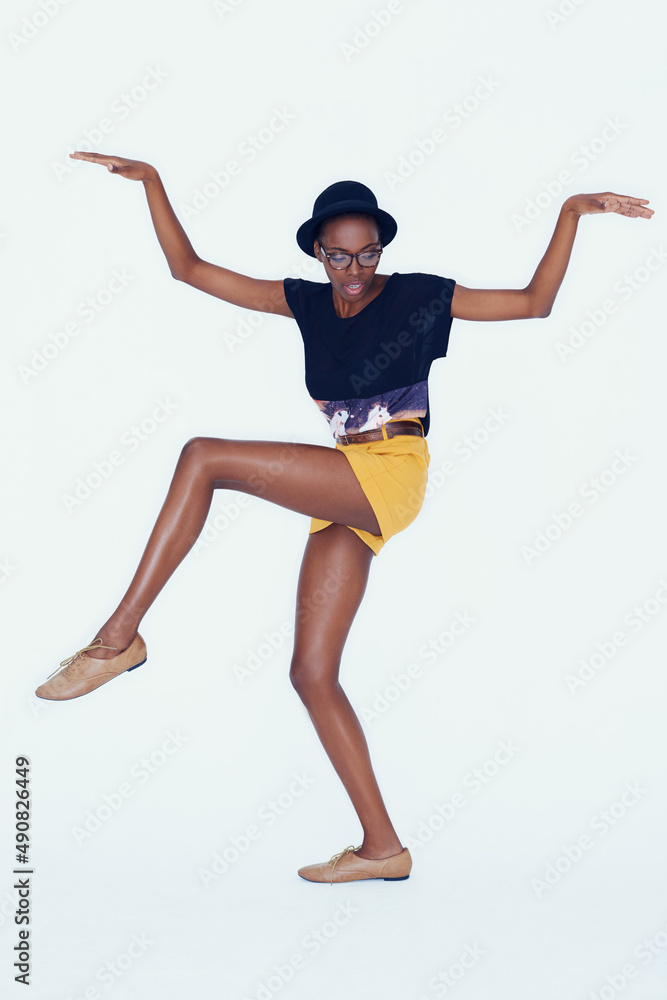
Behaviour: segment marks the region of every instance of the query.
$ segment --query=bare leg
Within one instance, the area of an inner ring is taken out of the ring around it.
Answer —
[[[379,535],[378,522],[343,452],[327,447],[291,443],[194,438],[183,448],[169,491],[134,577],[118,608],[96,635],[116,650],[91,650],[89,655],[106,658],[129,646],[144,615],[170,576],[193,546],[204,525],[215,488],[233,489],[263,498],[307,515],[337,522],[309,537],[300,575],[297,599],[297,624],[291,679],[308,711],[326,751],[351,798],[365,833],[359,856],[370,858],[390,857],[403,849],[390,821],[372,769],[368,748],[360,723],[338,681],[338,670],[344,643],[366,587],[373,552],[346,525],[352,525]],[[328,596],[325,604],[313,598],[324,589]]]
[[[196,541],[205,523],[215,488],[228,488],[258,496],[306,515],[353,525],[379,535],[377,519],[346,458],[339,450],[317,445],[262,441],[244,441],[208,438],[193,438],[185,445],[178,462],[170,488],[134,577],[117,609],[97,633],[104,644],[116,648],[91,650],[89,656],[101,658],[114,657],[131,643],[142,619],[164,585]]]
[[[393,856],[403,849],[386,810],[372,767],[367,743],[359,721],[338,679],[341,656],[349,630],[366,588],[372,552],[356,534],[343,525],[333,524],[309,537],[299,577],[294,650],[290,678],[305,705],[325,750],[351,799],[364,831],[363,843],[356,854],[361,857],[373,859]]]

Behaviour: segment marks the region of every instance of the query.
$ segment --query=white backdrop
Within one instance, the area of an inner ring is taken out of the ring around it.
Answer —
[[[3,6],[5,114],[0,255],[4,279],[2,611],[4,615],[3,820],[0,919],[2,996],[27,995],[15,981],[14,760],[31,760],[31,996],[36,1000],[130,1000],[314,998],[540,1000],[662,1000],[667,994],[664,651],[667,598],[663,468],[665,228],[659,186],[664,177],[664,6],[655,0],[378,1],[240,0],[212,3],[11,0]],[[341,682],[363,718],[385,802],[415,865],[407,882],[314,886],[295,871],[361,840],[357,818],[288,679],[295,587],[309,520],[242,494],[217,494],[200,545],[179,568],[142,624],[150,653],[146,666],[78,701],[45,704],[31,694],[63,657],[84,645],[117,604],[138,561],[184,441],[195,434],[330,443],[325,422],[304,389],[301,339],[294,321],[241,310],[173,281],[153,233],[142,187],[66,155],[86,145],[154,163],[199,255],[257,277],[325,277],[295,244],[294,233],[324,186],[347,177],[369,184],[400,225],[381,270],[429,272],[477,287],[522,287],[531,278],[568,194],[609,190],[651,199],[652,221],[611,216],[582,218],[569,269],[550,318],[500,324],[453,323],[448,356],[431,369],[431,487],[420,517],[380,553],[346,648]]]

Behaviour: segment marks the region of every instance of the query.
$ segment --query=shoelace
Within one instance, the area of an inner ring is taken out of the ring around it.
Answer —
[[[362,845],[355,847],[352,845],[350,845],[342,851],[335,855],[330,858],[330,863],[333,862],[331,873],[331,880],[330,884],[333,884],[333,876],[335,867],[339,860],[347,854],[355,851],[360,849]]]
[[[106,646],[100,641],[95,640],[91,645],[84,647],[61,662],[58,668],[48,675],[47,680],[61,669],[61,668],[69,666],[79,656],[83,653],[91,649],[98,648],[116,649],[117,647]]]

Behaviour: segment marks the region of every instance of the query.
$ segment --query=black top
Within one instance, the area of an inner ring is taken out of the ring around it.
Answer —
[[[431,274],[394,272],[388,277],[381,292],[353,317],[341,318],[334,312],[332,284],[287,277],[283,282],[286,300],[298,324],[304,343],[306,388],[327,419],[334,436],[378,427],[390,419],[420,417],[425,436],[429,430],[430,417],[427,380],[432,360],[446,355],[451,324],[451,304],[455,280]]]

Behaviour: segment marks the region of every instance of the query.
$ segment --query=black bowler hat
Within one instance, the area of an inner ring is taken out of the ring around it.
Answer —
[[[378,208],[376,197],[368,187],[360,182],[347,180],[337,182],[329,186],[319,195],[314,204],[312,218],[299,227],[296,236],[297,243],[304,252],[315,258],[313,247],[315,231],[320,222],[333,216],[348,212],[362,212],[370,214],[375,217],[379,225],[381,243],[386,246],[395,236],[398,226],[393,217],[386,212]]]

